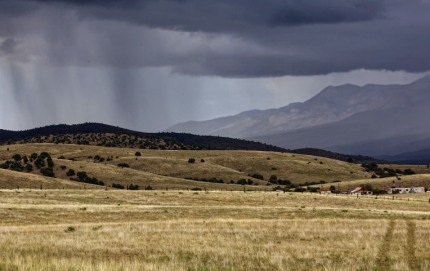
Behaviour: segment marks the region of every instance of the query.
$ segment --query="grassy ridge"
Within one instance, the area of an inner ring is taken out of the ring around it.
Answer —
[[[118,148],[94,146],[51,144],[28,144],[0,146],[0,161],[10,159],[13,154],[29,155],[33,153],[49,152],[52,156],[55,163],[54,171],[56,176],[61,179],[67,179],[66,170],[71,168],[76,171],[83,171],[106,182],[109,186],[115,182],[123,185],[136,184],[142,187],[149,185],[154,188],[159,189],[171,188],[182,189],[196,187],[214,189],[242,190],[243,186],[229,183],[242,179],[250,179],[254,185],[246,186],[250,189],[272,189],[267,184],[271,175],[276,175],[278,179],[289,180],[293,183],[318,182],[322,180],[326,182],[341,181],[370,178],[370,174],[366,172],[358,165],[330,159],[296,154],[273,152],[249,151],[235,151],[183,150],[179,151],[157,150],[145,150],[129,148]],[[187,180],[189,178],[216,178],[224,180],[224,184]],[[131,168],[118,168],[117,164],[128,164]],[[252,177],[253,173],[264,176],[264,180]],[[103,162],[95,161],[94,156],[99,156],[105,159]],[[135,154],[138,150],[143,155],[137,158]],[[196,163],[188,163],[189,158],[194,158]],[[67,166],[61,170],[60,166]],[[58,159],[63,157],[67,159]]]
[[[430,174],[418,174],[414,175],[406,176],[401,176],[400,179],[393,177],[384,178],[376,179],[362,179],[339,183],[330,183],[317,186],[327,189],[332,185],[339,188],[342,191],[350,190],[364,184],[370,184],[374,187],[378,187],[378,188],[386,190],[394,185],[397,187],[423,187],[428,188],[430,185]]]

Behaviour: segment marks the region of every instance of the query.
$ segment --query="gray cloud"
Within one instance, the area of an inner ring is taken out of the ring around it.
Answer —
[[[373,0],[290,0],[286,1],[274,0],[257,1],[239,0],[160,0],[81,1],[75,0],[18,0],[8,5],[10,1],[0,2],[2,8],[12,10],[17,16],[0,19],[0,35],[19,37],[21,50],[13,58],[22,61],[33,59],[45,64],[64,65],[122,67],[169,67],[173,72],[192,75],[213,75],[225,77],[256,77],[294,75],[313,75],[349,71],[363,68],[379,70],[403,70],[413,72],[430,70],[430,53],[424,45],[429,43],[430,5],[424,0],[399,1]]]
[[[208,0],[139,0],[110,0],[106,1],[98,0],[81,1],[77,0],[34,0],[43,3],[72,6],[78,8],[81,16],[86,17],[94,17],[117,20],[154,27],[173,29],[179,29],[185,31],[221,32],[242,30],[259,27],[286,26],[324,23],[324,24],[348,22],[366,21],[381,17],[385,10],[385,0],[327,0],[323,1],[315,0],[259,0],[255,1],[243,0],[220,0],[216,1]]]
[[[1,42],[0,45],[0,52],[4,53],[5,54],[12,54],[14,51],[17,45],[18,44],[16,40],[12,38],[8,38]]]

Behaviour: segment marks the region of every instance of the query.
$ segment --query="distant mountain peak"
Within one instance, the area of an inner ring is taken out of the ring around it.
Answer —
[[[343,153],[361,154],[373,156],[395,154],[400,151],[405,152],[411,149],[412,140],[417,140],[423,137],[430,138],[430,124],[425,119],[430,113],[428,102],[430,98],[430,75],[427,75],[409,84],[376,85],[372,84],[361,86],[349,84],[327,87],[309,100],[279,108],[260,111],[245,112],[237,115],[206,121],[174,125],[168,131],[186,132],[244,138],[260,141],[290,149],[312,147],[321,148]],[[414,149],[430,146],[430,143],[418,141]]]

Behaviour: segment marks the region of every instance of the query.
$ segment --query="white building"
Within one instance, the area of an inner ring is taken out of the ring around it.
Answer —
[[[408,188],[389,188],[387,192],[389,193],[387,194],[397,194],[414,193],[423,193],[425,192],[425,188],[423,187],[410,187]]]

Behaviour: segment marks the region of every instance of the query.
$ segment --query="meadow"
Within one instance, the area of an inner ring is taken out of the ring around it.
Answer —
[[[126,148],[54,144],[0,145],[0,162],[14,159],[15,154],[23,156],[48,152],[52,158],[54,178],[45,176],[37,169],[29,172],[0,168],[0,271],[37,270],[73,271],[155,270],[204,271],[263,270],[430,270],[430,210],[429,193],[401,195],[356,196],[274,191],[275,184],[268,182],[269,176],[276,175],[279,180],[288,180],[294,184],[325,181],[317,186],[328,187],[333,185],[345,191],[367,182],[382,188],[389,187],[394,181],[399,185],[422,185],[428,187],[430,182],[429,168],[425,166],[413,167],[417,175],[372,179],[361,165],[312,156],[287,153],[252,151],[143,150]],[[78,182],[66,174],[72,168],[104,181],[103,185]],[[139,185],[139,190],[115,189],[114,184],[126,186],[133,184]],[[229,180],[251,179],[252,184],[240,185]],[[215,178],[222,179],[223,183],[203,182],[202,178],[206,179]],[[383,165],[393,168],[397,165]],[[154,190],[141,190],[148,187]]]
[[[410,195],[409,201],[399,194],[395,199],[302,193],[217,191],[144,191],[96,190],[54,190],[23,189],[19,190],[0,190],[0,270],[214,270],[430,270],[430,204],[423,195]]]

